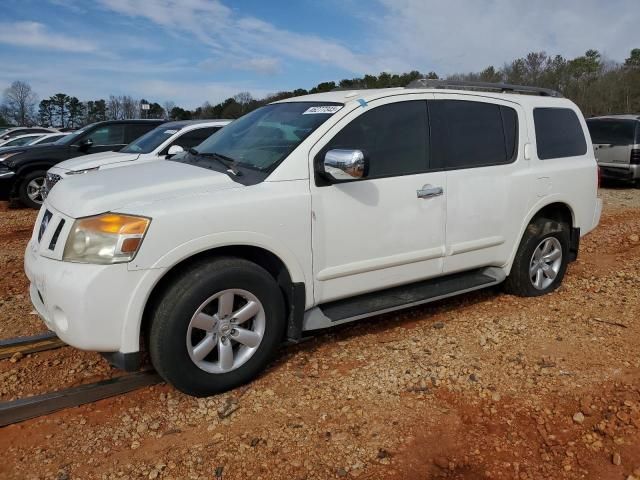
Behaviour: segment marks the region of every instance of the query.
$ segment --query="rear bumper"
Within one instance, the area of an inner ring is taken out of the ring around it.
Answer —
[[[612,166],[610,164],[606,165],[600,165],[602,177],[606,178],[624,180],[633,180],[640,179],[640,165],[629,165],[631,164],[616,166]]]

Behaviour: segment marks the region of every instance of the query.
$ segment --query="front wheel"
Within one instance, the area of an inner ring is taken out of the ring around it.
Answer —
[[[528,226],[522,239],[514,260],[510,273],[504,284],[506,292],[521,296],[539,296],[550,292],[559,287],[567,270],[570,239],[568,224],[544,218],[537,218]]]
[[[39,209],[41,206],[44,200],[43,192],[46,172],[38,170],[29,173],[23,178],[18,187],[18,196],[20,203],[30,208]]]
[[[253,379],[267,364],[283,338],[285,319],[283,296],[273,277],[260,266],[239,258],[222,258],[198,263],[181,274],[165,292],[155,311],[149,334],[149,350],[153,365],[163,378],[183,392],[194,396],[205,396],[232,389]]]

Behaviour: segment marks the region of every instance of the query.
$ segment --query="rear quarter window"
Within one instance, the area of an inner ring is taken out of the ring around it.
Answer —
[[[542,160],[580,156],[585,155],[587,151],[587,143],[578,117],[572,109],[564,108],[535,108],[533,112],[536,136],[538,158]]]

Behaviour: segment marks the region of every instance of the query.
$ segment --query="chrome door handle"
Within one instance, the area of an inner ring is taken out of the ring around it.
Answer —
[[[427,184],[422,187],[421,189],[417,190],[417,198],[430,198],[442,195],[443,193],[443,188],[438,186],[434,186]]]

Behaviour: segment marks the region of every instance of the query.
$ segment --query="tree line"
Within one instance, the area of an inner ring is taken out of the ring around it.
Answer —
[[[177,120],[216,118],[237,118],[261,106],[274,101],[307,94],[330,91],[337,88],[350,89],[402,87],[419,78],[439,79],[436,72],[422,73],[418,71],[396,74],[384,72],[380,74],[333,81],[323,82],[308,90],[300,88],[290,91],[281,91],[256,100],[249,92],[241,92],[215,105],[205,101],[201,106],[191,110],[180,107],[170,100],[161,104],[125,95],[110,95],[108,99],[81,101],[76,97],[61,92],[39,102],[36,94],[27,82],[15,81],[5,90],[0,108],[0,124],[29,125],[37,124],[62,128],[77,128],[100,120],[140,118],[161,118]],[[622,64],[604,58],[597,50],[589,50],[583,55],[569,60],[559,55],[550,56],[543,52],[532,52],[500,67],[490,66],[479,72],[458,73],[445,77],[452,80],[499,82],[536,86],[557,90],[576,103],[587,117],[612,113],[640,113],[640,48],[634,48]]]

